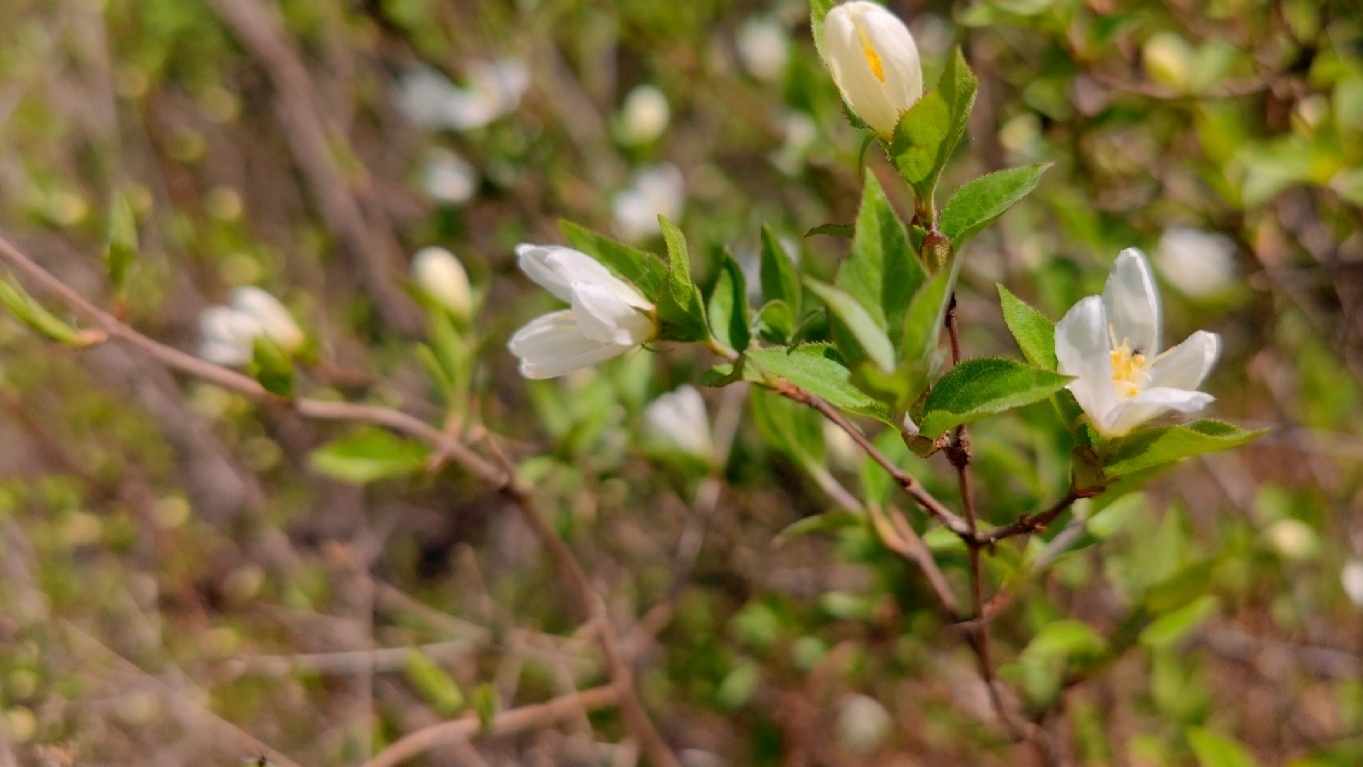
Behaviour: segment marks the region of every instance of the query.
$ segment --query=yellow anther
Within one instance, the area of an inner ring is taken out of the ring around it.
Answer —
[[[1112,370],[1112,377],[1117,391],[1128,397],[1133,397],[1140,393],[1142,380],[1145,376],[1148,366],[1146,356],[1141,352],[1131,350],[1130,338],[1123,338],[1119,344],[1116,338],[1115,331],[1110,324],[1109,331],[1112,347],[1109,353]]]
[[[865,28],[862,24],[858,24],[857,29],[863,52],[874,75],[882,84],[885,80],[885,75],[883,65],[880,57],[873,47],[868,34]]]

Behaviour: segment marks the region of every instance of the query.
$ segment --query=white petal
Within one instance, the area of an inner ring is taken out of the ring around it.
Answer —
[[[1211,395],[1201,392],[1162,387],[1153,387],[1142,391],[1134,397],[1119,404],[1110,411],[1104,424],[1099,426],[1099,431],[1108,436],[1123,436],[1139,425],[1161,415],[1171,409],[1181,412],[1198,412],[1216,399]]]
[[[521,360],[520,371],[525,378],[538,379],[558,377],[623,354],[636,347],[631,345],[604,344],[590,339],[583,334],[572,311],[563,310],[538,317],[517,331],[508,343],[509,350]]]
[[[412,261],[412,276],[422,290],[460,317],[467,318],[472,311],[472,300],[470,286],[466,271],[456,256],[444,248],[433,246],[422,249],[415,254]]]
[[[618,281],[606,267],[582,252],[564,246],[523,244],[517,247],[518,265],[529,278],[563,301],[572,302],[571,283],[582,282],[603,284],[612,280]]]
[[[1143,254],[1135,248],[1128,248],[1120,253],[1108,278],[1102,298],[1107,318],[1119,343],[1128,338],[1132,348],[1148,356],[1157,354],[1161,348],[1160,336],[1162,317],[1159,294],[1150,268]]]
[[[1058,361],[1058,371],[1062,374],[1077,377],[1067,387],[1094,423],[1098,424],[1115,403],[1106,316],[1102,300],[1097,295],[1081,299],[1057,324],[1055,331],[1055,348]]]
[[[1201,385],[1219,357],[1221,346],[1219,335],[1205,331],[1197,331],[1181,344],[1163,353],[1153,364],[1149,373],[1149,386],[1193,390]]]
[[[260,323],[263,332],[287,351],[294,351],[305,342],[305,335],[283,304],[269,293],[257,287],[245,286],[236,288],[232,293],[230,300],[232,308],[253,318]]]
[[[833,79],[852,110],[878,134],[888,136],[892,134],[900,114],[915,102],[922,94],[922,74],[917,48],[907,28],[895,15],[876,3],[860,1],[838,5],[825,17],[824,46],[826,61]]]
[[[243,366],[251,360],[251,350],[240,345],[213,340],[204,339],[198,349],[197,354],[200,358],[208,362],[222,366],[235,367]]]
[[[644,414],[645,422],[651,434],[659,441],[672,444],[692,454],[704,457],[712,454],[713,447],[705,404],[700,392],[694,386],[684,385],[676,390],[661,396],[646,408]]]
[[[648,341],[653,335],[653,321],[618,293],[607,286],[588,283],[574,283],[571,287],[573,312],[584,335],[597,342],[627,345],[637,345]]]

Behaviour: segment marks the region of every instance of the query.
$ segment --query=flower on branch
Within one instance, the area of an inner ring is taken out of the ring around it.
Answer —
[[[1129,433],[1133,428],[1172,409],[1182,412],[1199,412],[1214,400],[1211,395],[1197,391],[1219,357],[1220,338],[1214,333],[1199,330],[1182,343],[1161,353],[1161,301],[1149,266],[1141,251],[1129,248],[1118,255],[1102,295],[1081,299],[1055,327],[1055,346],[1059,372],[1077,378],[1067,386],[1101,435],[1115,438]]]
[[[519,329],[510,340],[508,348],[520,361],[520,374],[527,378],[540,379],[559,377],[621,355],[650,341],[656,334],[655,306],[636,290],[588,255],[568,247],[522,244],[516,248],[519,266],[532,280],[560,299],[570,304],[571,308],[540,316]]]
[[[286,352],[295,352],[305,343],[306,336],[286,308],[273,296],[258,287],[245,286],[234,289],[227,306],[212,306],[202,312],[199,319],[201,342],[198,353],[201,358],[212,363],[227,366],[243,366],[252,359],[254,342],[257,337],[268,337]]]
[[[883,138],[889,138],[893,133],[901,115],[923,95],[923,79],[919,53],[912,34],[900,19],[881,5],[860,0],[836,6],[826,15],[824,30],[824,52],[827,65],[834,81],[851,110],[875,132]]]

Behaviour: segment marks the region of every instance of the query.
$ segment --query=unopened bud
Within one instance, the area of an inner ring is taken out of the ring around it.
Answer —
[[[421,249],[413,256],[412,271],[415,281],[424,292],[460,318],[468,318],[472,311],[472,299],[470,286],[466,271],[458,259],[447,249],[432,246]]]
[[[923,79],[919,53],[911,32],[897,16],[876,3],[861,0],[836,6],[826,15],[824,30],[824,53],[829,70],[846,103],[876,133],[886,139],[892,136],[901,115],[923,95]]]

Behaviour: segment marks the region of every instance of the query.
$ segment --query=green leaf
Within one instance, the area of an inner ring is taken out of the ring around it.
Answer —
[[[927,278],[926,272],[913,251],[904,224],[895,212],[874,174],[867,173],[851,251],[837,271],[834,284],[857,300],[879,327],[886,328],[892,344],[898,344],[905,312],[914,293]]]
[[[822,416],[813,410],[765,389],[754,388],[749,396],[754,422],[768,445],[781,452],[803,468],[822,468],[824,461],[824,446]]]
[[[422,697],[434,710],[446,717],[453,716],[465,708],[465,698],[456,681],[427,655],[417,648],[410,648],[408,652],[403,674]]]
[[[789,342],[795,330],[795,316],[788,305],[783,301],[770,301],[759,310],[758,321],[762,337],[769,342],[785,345]]]
[[[1047,658],[1091,657],[1101,655],[1107,648],[1107,640],[1091,626],[1081,621],[1073,619],[1059,619],[1046,624],[1040,630],[1024,651],[1030,655]]]
[[[1144,596],[1144,607],[1151,615],[1162,615],[1179,609],[1206,593],[1213,572],[1219,563],[1214,557],[1191,563],[1179,569],[1169,576],[1150,587]],[[1168,529],[1178,530],[1176,525],[1167,525]]]
[[[1155,649],[1172,647],[1194,630],[1208,618],[1219,612],[1220,606],[1218,598],[1213,595],[1203,595],[1184,606],[1161,616],[1144,629],[1139,636],[1140,644]]]
[[[762,229],[762,245],[760,265],[760,279],[764,304],[779,300],[784,302],[790,310],[793,317],[799,315],[801,310],[801,293],[800,276],[795,264],[770,228],[764,225]]]
[[[835,407],[876,418],[890,425],[890,414],[883,405],[859,390],[850,381],[850,372],[837,357],[833,348],[827,344],[806,344],[788,349],[774,348],[749,351],[746,358],[764,372],[787,379],[791,383],[819,397]]]
[[[249,374],[269,392],[278,396],[287,397],[292,395],[295,382],[294,368],[292,360],[279,344],[267,336],[260,335],[253,338],[253,355],[248,367]]]
[[[1268,430],[1249,431],[1219,420],[1203,419],[1188,424],[1139,430],[1103,446],[1104,472],[1108,477],[1113,478],[1188,457],[1235,448],[1244,445],[1265,434]]]
[[[812,228],[804,234],[804,239],[818,235],[823,235],[840,237],[848,239],[852,239],[855,235],[855,227],[851,225],[827,223]]]
[[[4,279],[0,279],[0,301],[20,320],[33,329],[51,340],[72,346],[85,347],[106,337],[101,333],[83,333],[50,313],[46,308],[29,294],[10,276],[6,275]]]
[[[1017,297],[1000,283],[998,287],[1005,322],[1027,361],[1035,367],[1053,371],[1057,369],[1058,364],[1054,344],[1054,323],[1049,319]]]
[[[776,535],[772,542],[772,547],[779,547],[795,539],[813,534],[836,531],[865,524],[866,518],[864,514],[844,509],[837,509],[804,518],[788,526]]]
[[[110,280],[117,294],[122,295],[126,287],[128,277],[137,259],[139,247],[136,220],[130,204],[123,194],[119,193],[114,196],[110,206],[108,228],[106,239],[105,258]]]
[[[660,215],[659,222],[668,251],[668,270],[657,300],[660,325],[659,339],[675,341],[700,341],[710,336],[700,293],[692,278],[690,267],[690,258],[684,235],[675,225]]]
[[[708,315],[714,337],[722,343],[739,352],[747,349],[750,339],[746,280],[741,268],[732,256],[726,253],[708,303]]]
[[[851,381],[857,388],[889,406],[891,412],[900,413],[905,412],[924,390],[932,372],[929,362],[918,360],[904,360],[893,371],[887,371],[870,361],[859,364],[852,371]]]
[[[851,334],[859,347],[858,351],[885,371],[892,371],[895,366],[895,354],[890,339],[862,305],[849,294],[835,287],[806,276],[805,286],[823,301],[842,324]],[[850,359],[863,357],[844,353],[844,358]]]
[[[889,148],[891,160],[902,176],[914,189],[918,197],[920,210],[928,208],[941,173],[964,133],[977,94],[978,84],[958,45],[953,51],[937,88],[927,93],[901,116]]]
[[[365,484],[383,479],[414,475],[424,470],[430,455],[430,448],[424,444],[396,436],[390,432],[374,428],[362,428],[311,453],[310,462],[314,470],[332,478],[357,484]]]
[[[497,688],[493,685],[488,683],[481,683],[474,688],[471,697],[472,707],[476,713],[482,729],[486,731],[490,728],[501,707],[500,698]]]
[[[1205,728],[1191,727],[1184,732],[1196,757],[1200,767],[1258,767],[1250,751],[1237,741]]]
[[[812,34],[816,49],[820,57],[824,58],[824,22],[827,15],[837,3],[837,0],[810,0],[810,14]]]
[[[944,207],[939,224],[940,231],[950,239],[953,248],[959,250],[963,242],[986,227],[1006,212],[1010,207],[1035,188],[1042,174],[1052,164],[1042,163],[994,172],[976,179],[959,188]]]
[[[901,359],[914,362],[927,361],[937,347],[945,318],[959,274],[961,261],[956,259],[951,269],[940,272],[915,292],[904,317],[904,326],[901,343]]]
[[[562,219],[559,223],[561,229],[573,247],[591,256],[609,267],[640,290],[651,301],[656,303],[668,270],[663,261],[653,254],[642,251],[591,231],[577,224]]]
[[[934,438],[949,428],[983,417],[1043,400],[1064,387],[1071,379],[1053,372],[1030,367],[1016,361],[996,358],[977,358],[963,361],[939,379],[925,401],[923,419],[920,424],[922,436]]]

